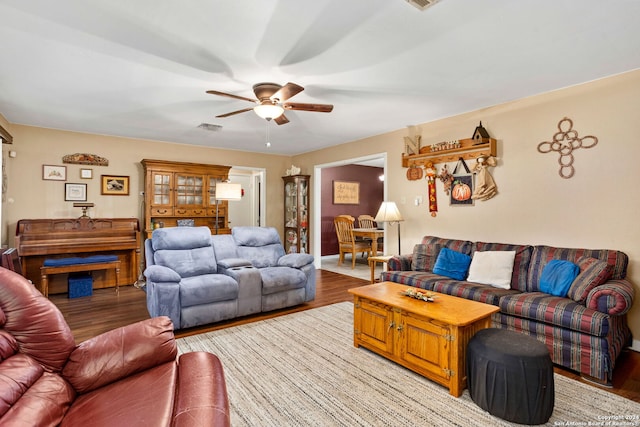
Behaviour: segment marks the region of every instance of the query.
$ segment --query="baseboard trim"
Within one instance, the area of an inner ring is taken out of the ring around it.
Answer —
[[[627,347],[631,350],[638,352],[640,352],[640,340],[637,340],[633,339],[632,341],[632,345],[629,347]]]

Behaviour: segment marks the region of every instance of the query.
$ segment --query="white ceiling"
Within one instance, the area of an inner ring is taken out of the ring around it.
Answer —
[[[400,0],[0,0],[0,111],[10,122],[43,127],[278,154],[298,154],[331,146],[631,70],[640,67],[640,0],[443,0],[423,12]],[[290,101],[334,104],[333,113],[287,112],[290,123],[282,126],[269,123],[271,148],[265,146],[266,122],[251,112],[217,120],[216,115],[252,106],[249,102],[205,94],[211,89],[253,98],[252,84],[265,81],[294,82],[306,88]],[[196,128],[204,122],[223,126],[221,131],[209,132]]]

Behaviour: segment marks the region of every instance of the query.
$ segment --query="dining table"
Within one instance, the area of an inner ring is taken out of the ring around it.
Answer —
[[[375,228],[353,228],[352,231],[354,237],[358,237],[367,238],[371,239],[372,243],[372,253],[374,256],[377,255],[378,249],[377,239],[384,236],[384,230]]]

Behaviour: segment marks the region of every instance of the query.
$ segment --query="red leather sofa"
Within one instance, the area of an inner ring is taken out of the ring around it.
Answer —
[[[177,358],[177,348],[172,324],[168,317],[157,317],[108,332],[76,345],[72,334],[60,311],[21,275],[0,267],[0,425],[5,426],[224,426],[230,425],[228,400],[222,364],[215,355],[204,352],[186,353]]]

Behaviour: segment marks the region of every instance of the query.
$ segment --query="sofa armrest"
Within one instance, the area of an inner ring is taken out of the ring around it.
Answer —
[[[283,256],[278,259],[278,266],[290,267],[299,269],[314,262],[314,258],[311,254],[291,253]]]
[[[387,263],[387,271],[411,271],[412,254],[408,254],[406,255],[398,255],[391,257]]]
[[[149,281],[158,283],[167,282],[171,282],[178,283],[182,280],[179,274],[171,268],[159,265],[152,265],[145,268],[144,275]]]
[[[173,332],[173,325],[169,318],[163,316],[145,320],[107,332],[87,340],[78,345],[72,352],[62,372],[62,376],[72,385],[77,392],[82,393],[90,391],[147,369],[176,359],[177,347]]]
[[[635,292],[632,284],[626,280],[610,280],[605,283],[592,289],[588,295],[585,304],[589,308],[612,315],[622,315],[628,312],[632,305]]]
[[[179,360],[178,383],[176,400],[172,426],[176,427],[223,426],[230,426],[230,415],[228,398],[223,368],[221,363],[217,356],[206,352],[190,352],[180,356]]]

